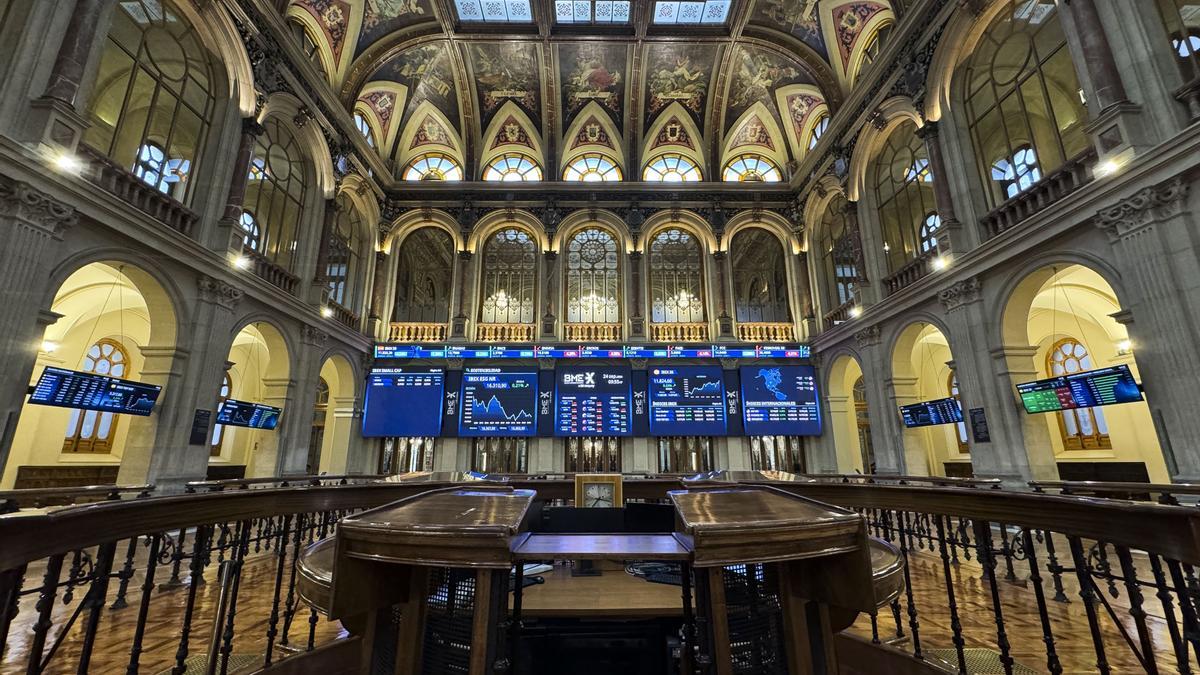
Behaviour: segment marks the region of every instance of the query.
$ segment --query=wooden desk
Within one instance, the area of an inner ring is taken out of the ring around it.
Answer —
[[[596,565],[603,573],[598,576],[571,577],[569,567],[557,565],[553,571],[541,575],[546,583],[528,586],[523,589],[522,616],[528,618],[610,618],[617,619],[667,617],[683,617],[681,587],[649,582],[626,573],[620,563],[604,561]]]

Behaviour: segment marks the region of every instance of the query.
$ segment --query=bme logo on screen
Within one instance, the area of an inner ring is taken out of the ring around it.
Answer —
[[[579,373],[564,373],[563,384],[575,386],[595,386],[595,372],[583,372]]]

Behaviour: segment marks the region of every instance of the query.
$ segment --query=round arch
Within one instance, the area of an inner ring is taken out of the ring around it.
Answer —
[[[519,209],[506,209],[492,211],[479,219],[466,243],[466,250],[475,253],[480,252],[482,243],[497,231],[509,227],[516,227],[526,230],[537,243],[541,252],[550,250],[551,243],[540,220],[530,212]]]
[[[955,72],[964,59],[974,52],[981,38],[997,16],[1008,6],[1009,0],[993,0],[985,9],[977,14],[966,10],[955,11],[947,23],[944,33],[935,50],[927,78],[925,91],[932,93],[925,100],[924,118],[929,121],[940,121],[952,106],[952,90]]]
[[[1004,283],[998,296],[1000,311],[993,333],[999,337],[1001,344],[1010,345],[1028,345],[1027,319],[1029,311],[1040,289],[1055,276],[1055,268],[1063,269],[1077,265],[1098,274],[1111,289],[1119,306],[1124,307],[1123,298],[1127,297],[1120,275],[1108,261],[1087,252],[1076,252],[1068,254],[1054,252],[1033,257],[1011,273]]]
[[[623,219],[611,211],[600,209],[576,210],[565,218],[556,230],[554,238],[550,243],[550,251],[561,252],[563,245],[575,234],[580,230],[588,226],[597,225],[612,232],[621,244],[625,253],[633,252],[635,243],[632,234]]]
[[[878,109],[885,121],[882,130],[871,124],[865,125],[856,144],[850,163],[846,190],[847,198],[851,201],[860,201],[866,182],[866,178],[872,162],[881,150],[892,133],[905,122],[912,121],[919,129],[924,123],[909,97],[896,96],[885,101]]]
[[[413,232],[426,227],[433,227],[444,231],[449,234],[454,244],[456,251],[464,250],[465,244],[462,237],[459,225],[453,216],[442,210],[429,208],[412,211],[403,214],[392,223],[390,231],[381,245],[382,250],[394,252],[399,250],[405,241]]]
[[[803,240],[801,244],[803,251],[811,252],[813,248],[813,243],[816,239],[817,229],[830,202],[839,196],[846,196],[845,190],[836,177],[827,174],[821,178],[810,192],[804,206],[803,217],[806,225]]]
[[[272,117],[277,117],[299,141],[311,166],[315,178],[314,186],[325,199],[334,198],[338,182],[333,172],[333,160],[328,147],[316,123],[304,124],[298,127],[294,121],[301,113],[303,104],[291,94],[278,92],[269,97],[257,121],[263,122]]]
[[[286,331],[274,323],[274,318],[264,313],[255,313],[244,317],[237,323],[231,333],[231,351],[241,335],[246,332],[257,333],[270,358],[263,372],[264,379],[288,379],[293,371],[292,357],[295,351]]]
[[[638,239],[636,250],[645,251],[649,243],[661,230],[671,227],[678,227],[686,230],[704,244],[704,253],[709,254],[720,249],[720,243],[713,234],[708,224],[699,214],[689,210],[663,210],[655,213],[645,220],[642,230],[642,236]]]
[[[865,379],[861,357],[850,348],[842,348],[830,355],[824,387],[830,420],[828,424],[831,432],[837,464],[837,471],[843,473],[872,473],[873,453],[870,443],[869,411],[864,410],[865,415],[860,414],[855,397],[855,386],[858,380]]]
[[[757,228],[769,231],[779,240],[785,251],[795,254],[801,252],[801,244],[792,231],[790,223],[782,216],[773,212],[761,211],[741,211],[728,221],[724,232],[718,243],[718,250],[729,252],[734,235],[742,230],[750,228]]]

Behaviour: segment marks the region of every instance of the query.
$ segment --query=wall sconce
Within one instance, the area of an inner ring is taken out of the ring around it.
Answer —
[[[1118,342],[1116,346],[1118,355],[1123,356],[1130,355],[1133,350],[1133,346],[1131,340],[1125,339]]]
[[[849,316],[852,318],[857,318],[861,316],[863,312],[861,306],[853,306],[849,311]]]
[[[41,344],[41,351],[42,351],[48,354],[54,352],[58,349],[59,345],[58,343],[52,340],[43,340]]]

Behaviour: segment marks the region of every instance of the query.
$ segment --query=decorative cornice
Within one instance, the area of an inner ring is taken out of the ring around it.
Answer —
[[[234,309],[244,296],[244,291],[223,281],[206,276],[201,276],[197,279],[197,283],[201,301],[209,303],[215,303],[228,309]]]
[[[882,332],[880,326],[876,324],[867,327],[855,333],[854,337],[860,348],[865,348],[877,345],[881,342],[881,336]]]
[[[39,229],[43,234],[57,238],[68,228],[77,223],[78,215],[74,207],[68,205],[35,188],[27,183],[0,176],[0,212]]]
[[[939,292],[938,299],[947,311],[951,311],[963,306],[980,300],[981,292],[981,283],[977,277],[971,277],[958,282]]]
[[[1115,240],[1130,236],[1155,223],[1180,214],[1184,208],[1188,191],[1188,185],[1181,175],[1155,186],[1145,188],[1134,195],[1098,212],[1093,224],[1108,234],[1110,238]]]

